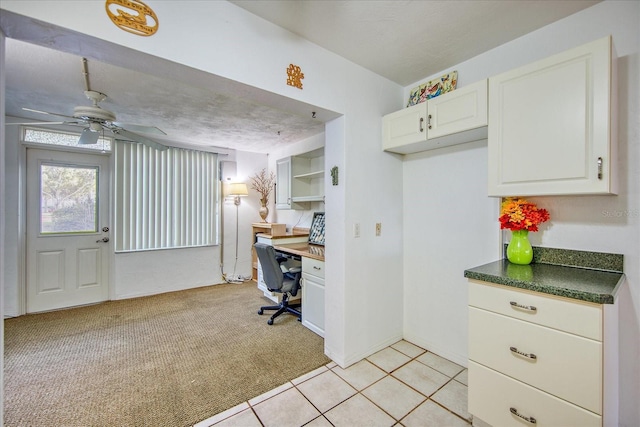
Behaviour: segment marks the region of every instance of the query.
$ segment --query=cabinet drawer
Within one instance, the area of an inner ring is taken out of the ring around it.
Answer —
[[[501,374],[471,361],[468,367],[468,407],[469,413],[494,426],[507,427],[511,426],[518,427],[528,426],[545,427],[590,427],[601,426],[602,420],[600,416],[569,403],[563,400]],[[522,416],[535,418],[535,423],[526,421],[511,412],[512,407]]]
[[[312,258],[303,257],[302,265],[302,269],[303,273],[305,273],[322,278],[326,277],[325,276],[324,271],[324,261],[320,261]]]
[[[602,341],[602,308],[598,305],[573,301],[565,298],[550,296],[528,291],[513,290],[513,288],[481,282],[469,281],[469,305],[501,314],[596,340]]]
[[[598,414],[602,414],[602,343],[490,312],[469,307],[469,358],[474,361],[559,397]]]

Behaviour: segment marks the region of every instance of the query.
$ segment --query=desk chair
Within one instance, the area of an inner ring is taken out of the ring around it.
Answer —
[[[296,296],[300,288],[301,268],[297,267],[289,269],[281,264],[287,259],[283,257],[277,257],[273,246],[262,243],[255,243],[254,247],[262,269],[264,281],[268,289],[272,292],[282,293],[282,300],[280,304],[275,306],[264,306],[259,309],[258,314],[262,315],[265,310],[277,310],[267,322],[271,326],[275,318],[281,314],[287,312],[296,315],[301,322],[301,312],[295,308],[300,307],[300,304],[289,304],[289,296]]]

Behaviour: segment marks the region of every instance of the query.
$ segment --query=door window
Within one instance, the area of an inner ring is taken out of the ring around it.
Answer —
[[[40,175],[40,234],[91,233],[98,233],[97,193],[98,189],[98,167],[90,167],[49,164],[41,164]]]

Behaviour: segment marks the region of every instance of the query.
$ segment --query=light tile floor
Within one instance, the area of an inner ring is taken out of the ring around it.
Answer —
[[[195,427],[223,426],[260,427],[297,427],[301,426],[318,427],[394,426],[415,427],[441,426],[454,427],[468,427],[470,416],[467,410],[467,369],[403,340],[396,343],[345,369],[331,363],[264,394],[199,423]]]

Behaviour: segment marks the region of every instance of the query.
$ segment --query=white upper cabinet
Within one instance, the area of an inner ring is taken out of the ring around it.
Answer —
[[[496,76],[489,79],[488,191],[490,196],[566,195],[579,194],[616,194],[615,168],[616,164],[615,105],[615,55],[610,36]]]
[[[487,79],[428,100],[424,102],[387,115],[383,117],[383,150],[391,152],[405,154],[418,152],[487,138]]]
[[[309,202],[324,202],[324,148],[320,148],[312,151],[281,159],[276,162],[276,209],[293,209],[306,210],[310,208]]]

